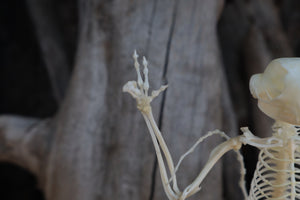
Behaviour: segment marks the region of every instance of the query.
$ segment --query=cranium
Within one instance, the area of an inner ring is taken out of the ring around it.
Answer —
[[[256,74],[251,77],[250,84],[250,90],[253,97],[258,99],[258,106],[260,110],[273,119],[281,121],[295,125],[300,125],[300,58],[280,58],[272,61],[267,67],[264,72],[260,74]]]

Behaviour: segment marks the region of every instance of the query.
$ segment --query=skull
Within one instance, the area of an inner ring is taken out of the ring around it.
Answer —
[[[267,67],[263,73],[253,75],[250,80],[250,91],[254,98],[258,99],[258,106],[260,110],[273,119],[295,125],[300,125],[300,58],[280,58],[272,61]]]

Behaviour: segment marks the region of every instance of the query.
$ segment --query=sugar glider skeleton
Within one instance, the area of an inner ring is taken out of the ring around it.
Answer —
[[[253,135],[247,127],[241,128],[244,134],[231,139],[224,133],[218,130],[213,131],[202,137],[184,154],[181,157],[177,165],[175,166],[170,153],[153,117],[150,104],[152,100],[168,87],[161,85],[160,89],[152,91],[151,95],[148,95],[149,86],[148,77],[148,63],[144,56],[143,61],[144,68],[143,70],[144,80],[142,78],[138,61],[138,56],[135,51],[133,55],[134,60],[134,64],[138,77],[137,81],[130,81],[124,85],[123,91],[129,93],[136,99],[138,108],[141,112],[144,118],[150,133],[155,149],[158,161],[161,178],[165,192],[169,200],[184,200],[199,191],[203,180],[214,165],[226,152],[233,150],[237,151],[238,159],[241,165],[241,176],[240,185],[246,200],[300,200],[300,136],[298,135],[300,131],[300,58],[282,58],[274,60],[268,65],[264,73],[253,75],[250,81],[250,91],[254,98],[258,99],[258,105],[261,111],[276,121],[273,126],[273,136],[266,138],[260,138]],[[193,181],[182,191],[178,188],[176,174],[178,168],[185,156],[192,152],[197,145],[205,139],[213,134],[218,134],[226,139],[226,141],[217,146],[211,153],[209,159],[203,169]],[[245,144],[254,146],[260,149],[259,157],[256,169],[252,180],[249,194],[246,193],[244,177],[245,173],[242,157],[238,150]]]

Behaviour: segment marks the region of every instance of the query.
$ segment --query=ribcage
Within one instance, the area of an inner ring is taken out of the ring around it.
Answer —
[[[300,153],[299,149],[294,147],[298,147],[295,141],[291,140],[284,147],[268,148],[262,148],[259,154],[259,158],[252,182],[248,200],[300,200]]]

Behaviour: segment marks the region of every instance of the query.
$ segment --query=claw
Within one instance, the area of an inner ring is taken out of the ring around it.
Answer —
[[[134,51],[133,56],[134,62],[134,66],[136,70],[137,74],[137,81],[130,81],[126,83],[123,87],[123,92],[127,92],[131,94],[136,100],[138,105],[137,104],[138,109],[142,111],[143,112],[147,112],[151,109],[150,105],[151,101],[167,88],[167,84],[162,86],[157,90],[153,90],[151,94],[151,96],[148,96],[149,85],[148,74],[148,62],[144,56],[143,59],[143,64],[144,68],[143,71],[144,77],[144,81],[143,81],[140,70],[140,65],[138,61],[139,56],[136,51]]]
[[[140,65],[138,61],[138,59],[139,55],[137,53],[135,49],[133,56],[135,69],[136,69],[137,75],[138,80],[137,81],[139,87],[141,88],[143,87],[143,83],[140,71]]]
[[[143,61],[144,69],[143,71],[145,79],[144,84],[145,93],[147,94],[148,92],[149,87],[148,74],[148,66],[147,68],[148,64],[148,63],[145,57],[143,57]]]
[[[155,98],[169,86],[167,85],[163,85],[157,90],[153,90],[151,94],[151,100],[153,100]]]

